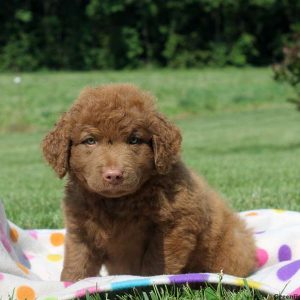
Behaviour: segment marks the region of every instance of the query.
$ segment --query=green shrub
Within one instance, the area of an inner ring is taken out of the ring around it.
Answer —
[[[4,70],[23,71],[31,71],[36,70],[39,65],[38,57],[34,54],[34,50],[32,48],[32,44],[31,37],[26,34],[22,33],[19,38],[12,37],[7,43],[0,51],[0,69]]]
[[[300,31],[293,34],[291,38],[283,49],[284,59],[282,63],[280,64],[273,65],[274,75],[275,79],[279,81],[287,82],[289,84],[294,88],[295,92],[295,97],[287,100],[296,104],[299,111],[300,109]]]
[[[145,65],[166,66],[177,68],[232,65],[237,66],[270,64],[279,53],[281,40],[299,22],[300,8],[300,1],[264,0],[141,0],[99,0],[51,1],[26,0],[22,1],[5,1],[0,12],[0,68],[6,70],[30,71],[41,68],[50,69],[73,69],[77,70],[138,68]]]

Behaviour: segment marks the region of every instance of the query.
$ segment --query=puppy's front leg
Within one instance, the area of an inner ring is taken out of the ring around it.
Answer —
[[[141,270],[142,275],[176,274],[180,273],[186,266],[191,252],[195,249],[197,238],[195,233],[181,224],[173,228],[164,230],[157,228],[155,233],[150,241],[147,249],[143,258]]]
[[[61,281],[69,281],[73,282],[89,277],[97,276],[102,265],[103,261],[103,255],[97,251],[97,255],[83,243],[75,240],[70,234],[66,234],[65,250],[64,261],[63,269],[61,275]]]

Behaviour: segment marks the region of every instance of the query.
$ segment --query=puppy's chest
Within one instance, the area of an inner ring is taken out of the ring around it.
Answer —
[[[129,217],[125,218],[119,217],[112,217],[102,213],[98,217],[94,217],[86,220],[85,225],[85,231],[89,241],[93,243],[93,247],[97,248],[101,248],[107,252],[124,252],[126,249],[131,247],[130,245],[144,244],[151,231],[152,225],[152,221],[146,219],[142,217]]]
[[[170,209],[163,206],[157,201],[149,201],[141,203],[133,202],[131,203],[121,202],[110,207],[106,204],[96,205],[91,205],[86,208],[85,220],[82,225],[78,225],[84,227],[84,234],[93,248],[100,248],[106,251],[113,252],[126,252],[127,250],[133,252],[133,248],[142,247],[149,241],[153,233],[153,229],[161,224],[170,218]]]
[[[140,270],[141,262],[150,239],[151,224],[146,221],[140,220],[134,220],[136,221],[125,222],[121,222],[114,226],[111,231],[104,248],[104,263],[109,274],[139,274]]]

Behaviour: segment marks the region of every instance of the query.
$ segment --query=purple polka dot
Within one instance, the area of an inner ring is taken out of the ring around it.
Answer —
[[[6,250],[6,251],[10,253],[12,250],[12,248],[9,241],[8,240],[5,236],[2,236],[1,239],[1,241]]]
[[[171,276],[169,278],[171,283],[176,283],[174,284],[180,283],[178,284],[182,283],[199,282],[205,282],[208,280],[209,276],[208,274],[204,273],[192,273],[188,274],[182,274]]]
[[[13,249],[6,233],[3,229],[0,229],[0,240],[2,244],[6,250],[6,251],[10,253],[12,250]]]
[[[284,266],[277,271],[277,275],[280,280],[285,281],[290,279],[291,278],[299,271],[300,267],[300,260],[295,260],[295,261]]]
[[[292,253],[290,247],[287,245],[282,245],[279,249],[278,254],[278,258],[280,262],[283,261],[291,260],[292,257]]]
[[[262,234],[266,232],[264,231],[259,231],[255,232],[255,234]]]

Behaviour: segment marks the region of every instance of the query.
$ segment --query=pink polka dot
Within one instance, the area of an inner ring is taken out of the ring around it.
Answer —
[[[256,251],[256,258],[258,267],[262,267],[267,262],[269,258],[269,256],[266,250],[265,250],[261,248],[257,248]]]
[[[78,290],[75,294],[75,297],[82,297],[86,295],[87,293],[92,294],[100,291],[99,288],[95,287],[89,287],[91,288],[82,289]]]
[[[72,282],[63,282],[64,287],[66,288],[74,283]]]
[[[4,278],[4,276],[1,272],[0,274],[0,280],[3,280]]]
[[[33,260],[31,259],[35,258],[35,256],[28,253],[24,252],[23,257],[24,255],[24,258],[28,260]]]
[[[36,231],[32,230],[31,230],[28,232],[31,237],[35,239],[38,239],[38,236]]]
[[[89,293],[95,293],[101,291],[97,288],[95,287],[87,289],[89,290]]]
[[[291,296],[300,296],[300,287],[298,288],[289,294]]]
[[[81,290],[77,290],[75,294],[75,297],[81,297],[86,295],[87,289],[79,289]]]

